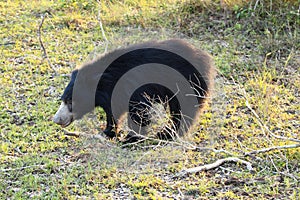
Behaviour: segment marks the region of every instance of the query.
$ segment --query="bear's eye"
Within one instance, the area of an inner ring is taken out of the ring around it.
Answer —
[[[72,102],[67,102],[67,106],[69,111],[72,112]]]
[[[67,105],[70,112],[72,112],[72,103],[68,103]]]
[[[72,100],[66,100],[65,103],[67,105],[69,112],[72,112]]]

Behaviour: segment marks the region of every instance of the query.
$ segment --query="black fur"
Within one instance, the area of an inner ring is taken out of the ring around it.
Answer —
[[[200,87],[196,91],[201,95],[197,98],[201,109],[201,107],[209,90],[210,85],[193,66],[193,65],[183,58],[171,52],[154,48],[147,48],[145,49],[140,49],[129,52],[121,56],[109,65],[99,81],[95,97],[95,107],[99,106],[103,108],[106,114],[107,127],[104,131],[105,134],[110,137],[115,137],[114,128],[116,124],[111,111],[111,99],[113,90],[116,84],[123,74],[124,74],[131,69],[137,66],[148,63],[158,63],[170,66],[179,72],[188,80],[189,80]],[[172,119],[177,129],[180,124],[180,105],[175,95],[167,88],[161,85],[155,84],[147,84],[137,89],[130,99],[132,103],[129,106],[130,115],[132,119],[143,126],[147,125],[149,122],[147,113],[137,113],[152,104],[145,97],[145,93],[152,98],[150,99],[161,99],[163,100],[168,99],[169,108],[172,115]],[[75,80],[79,70],[74,70],[72,74],[71,80],[67,86],[61,98],[61,99],[69,105],[72,100],[72,93]],[[133,102],[139,103],[137,105]],[[207,69],[205,70],[209,71],[211,70]],[[144,104],[140,104],[141,101]]]

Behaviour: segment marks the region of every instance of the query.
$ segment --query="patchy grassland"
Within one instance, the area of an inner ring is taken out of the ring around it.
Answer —
[[[97,18],[99,9],[97,2],[91,1],[16,1],[0,2],[0,55],[1,71],[0,122],[1,131],[0,162],[0,199],[27,199],[62,199],[92,198],[99,199],[115,198],[126,199],[259,199],[299,199],[300,155],[299,148],[273,151],[244,157],[245,152],[273,146],[293,144],[296,142],[276,138],[270,134],[300,139],[300,58],[299,54],[300,30],[299,1],[250,1],[246,4],[237,0],[224,2],[195,0],[182,2],[177,0],[157,1],[134,0],[122,1],[102,1],[101,18],[109,44],[109,49],[148,39],[162,39],[176,37],[184,38],[212,54],[219,73],[212,101],[203,114],[195,131],[187,140],[193,145],[225,150],[253,164],[255,171],[248,171],[245,166],[234,163],[230,163],[209,171],[176,178],[175,174],[183,169],[211,163],[218,159],[228,157],[228,153],[218,153],[206,150],[200,151],[190,150],[185,142],[172,143],[144,144],[123,148],[115,141],[99,141],[95,139],[67,137],[61,128],[51,122],[51,118],[60,103],[58,99],[68,80],[67,74],[78,65],[86,60],[104,51],[104,41]],[[84,131],[94,135],[100,131],[101,120],[94,117],[94,120],[86,119],[72,125],[68,130]],[[42,27],[42,38],[51,66],[43,56],[38,36],[38,28],[44,13],[48,13]]]

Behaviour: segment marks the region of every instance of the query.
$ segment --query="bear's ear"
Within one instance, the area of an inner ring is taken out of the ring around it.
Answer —
[[[74,69],[76,70],[72,71],[71,75],[71,79],[74,80],[76,77],[78,73],[78,69]]]

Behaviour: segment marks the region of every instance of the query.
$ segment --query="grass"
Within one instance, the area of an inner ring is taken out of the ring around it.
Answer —
[[[26,1],[0,2],[0,13],[1,37],[0,52],[1,73],[0,120],[1,133],[0,142],[0,199],[25,199],[75,199],[80,198],[111,199],[115,197],[133,199],[204,199],[208,198],[217,199],[298,199],[300,194],[299,187],[300,170],[299,166],[300,152],[297,148],[270,152],[243,158],[253,163],[255,172],[247,171],[241,164],[226,164],[220,168],[181,178],[173,178],[174,174],[183,169],[213,162],[217,159],[227,157],[226,153],[217,153],[206,151],[197,152],[172,143],[146,144],[123,148],[114,140],[103,142],[87,138],[75,138],[65,136],[63,130],[51,122],[51,118],[60,104],[59,97],[69,79],[66,74],[85,61],[104,51],[104,41],[97,18],[99,7],[95,1]],[[175,37],[185,38],[196,46],[209,52],[214,56],[215,64],[219,72],[216,82],[216,89],[210,104],[202,115],[196,130],[191,134],[189,142],[195,145],[227,150],[237,155],[253,150],[280,145],[293,144],[291,142],[274,138],[261,126],[258,120],[246,105],[246,99],[262,121],[274,134],[300,139],[300,100],[299,91],[300,85],[299,56],[300,32],[299,1],[226,1],[222,4],[218,1],[180,1],[176,0],[160,1],[131,0],[127,1],[112,1],[102,1],[101,16],[106,34],[110,42],[109,49],[151,39],[163,39]],[[84,131],[93,134],[97,133],[102,123],[99,113],[94,114],[92,120],[88,119],[76,123],[67,130]],[[42,39],[52,66],[44,59],[37,33],[41,21],[41,17],[47,10],[48,14],[42,27]]]

